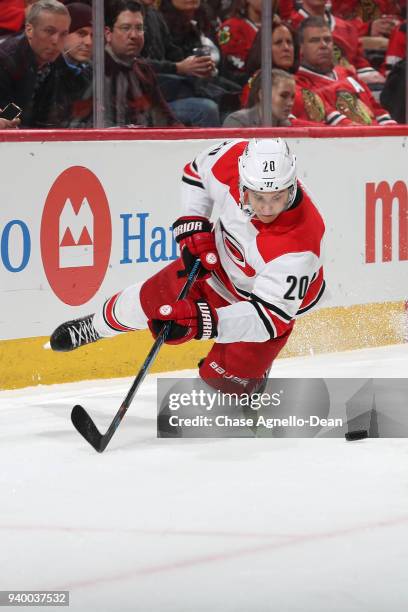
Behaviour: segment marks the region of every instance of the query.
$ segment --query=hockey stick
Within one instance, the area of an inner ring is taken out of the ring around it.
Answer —
[[[74,426],[81,435],[100,453],[104,451],[127,411],[139,387],[143,381],[154,361],[160,349],[164,343],[169,333],[172,322],[170,321],[164,324],[144,362],[140,369],[118,411],[105,434],[100,433],[90,416],[81,405],[75,405],[71,413],[71,420]],[[200,260],[197,259],[177,299],[181,300],[185,298],[193,284],[197,278],[200,271]]]

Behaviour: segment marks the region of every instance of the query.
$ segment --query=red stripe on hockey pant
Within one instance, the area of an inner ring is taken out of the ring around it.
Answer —
[[[263,377],[285,345],[292,330],[289,331],[281,337],[262,343],[239,342],[226,344],[215,343],[202,364],[199,371],[201,378],[212,387],[223,392],[242,394],[252,391]]]
[[[123,332],[134,331],[134,328],[129,327],[124,325],[119,322],[115,316],[114,309],[119,296],[120,296],[120,292],[119,292],[107,300],[104,306],[104,317],[107,324],[114,330],[119,332]]]

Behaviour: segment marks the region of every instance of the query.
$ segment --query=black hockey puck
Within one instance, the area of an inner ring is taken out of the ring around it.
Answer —
[[[345,435],[345,439],[348,441],[353,441],[368,438],[368,431],[363,429],[359,430],[358,430],[347,432]]]

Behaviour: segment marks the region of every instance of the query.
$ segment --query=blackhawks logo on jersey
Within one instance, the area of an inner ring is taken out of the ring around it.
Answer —
[[[341,90],[336,93],[336,109],[352,121],[364,125],[371,125],[373,122],[373,113],[366,104],[359,99],[357,95],[353,94],[348,91]]]
[[[217,36],[219,45],[223,45],[227,44],[230,40],[231,39],[231,35],[230,26],[226,25],[224,25],[218,32]]]
[[[316,122],[323,122],[325,117],[325,111],[324,104],[322,100],[319,95],[312,91],[307,89],[302,88],[301,92],[303,100],[306,113],[310,120]]]

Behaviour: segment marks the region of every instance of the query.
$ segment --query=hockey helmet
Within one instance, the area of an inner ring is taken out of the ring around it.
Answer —
[[[241,201],[244,206],[244,193],[247,189],[259,192],[271,192],[289,189],[288,208],[293,204],[297,192],[296,158],[290,151],[286,141],[280,138],[269,139],[250,139],[238,161],[240,183]]]

